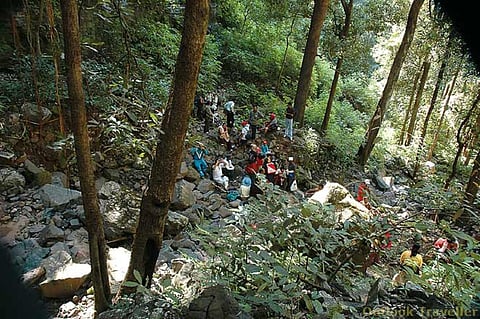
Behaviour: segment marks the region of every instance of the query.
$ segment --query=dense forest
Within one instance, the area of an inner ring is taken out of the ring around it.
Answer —
[[[298,0],[5,0],[0,3],[0,236],[12,263],[4,263],[2,284],[0,318],[478,318],[480,314],[480,196],[480,98],[479,55],[468,32],[449,8],[451,1],[397,0]]]

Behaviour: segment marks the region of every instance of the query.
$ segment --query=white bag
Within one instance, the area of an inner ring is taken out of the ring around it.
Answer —
[[[293,191],[291,192],[298,190],[297,184],[296,180],[294,180],[291,185],[290,187],[290,191]]]

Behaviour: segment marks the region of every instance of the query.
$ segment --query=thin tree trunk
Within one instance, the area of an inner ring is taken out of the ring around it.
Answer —
[[[110,299],[110,292],[105,239],[103,225],[103,219],[100,212],[94,178],[93,167],[90,151],[85,103],[85,99],[82,84],[81,56],[77,0],[60,0],[64,38],[65,54],[65,60],[67,72],[67,80],[69,99],[72,116],[73,132],[75,139],[75,148],[84,208],[86,217],[86,221],[89,240],[89,248],[95,299],[95,308],[97,315],[109,307]]]
[[[156,153],[150,178],[148,190],[142,198],[140,216],[133,244],[130,264],[125,278],[126,282],[134,279],[133,273],[136,269],[141,275],[144,286],[150,287],[155,266],[162,243],[165,222],[173,194],[177,173],[179,169],[184,148],[184,142],[192,109],[207,30],[209,13],[209,0],[187,0],[185,9],[184,26],[180,48],[176,64],[172,93],[162,122],[161,130],[166,133],[160,134],[156,149]],[[122,287],[120,293],[128,291],[126,287]]]
[[[370,121],[368,127],[364,140],[357,153],[357,160],[360,165],[364,166],[368,160],[375,144],[375,141],[377,136],[387,109],[387,105],[391,97],[395,85],[398,79],[402,65],[407,54],[409,48],[413,39],[419,13],[424,0],[414,0],[411,6],[405,31],[403,38],[396,55],[393,63],[384,89],[381,97],[377,105],[377,108]]]
[[[465,199],[464,197],[465,202],[469,204],[473,204],[478,192],[480,183],[480,151],[478,151],[476,158],[475,158],[473,167],[471,172],[470,177],[465,190]]]
[[[458,146],[456,155],[452,165],[452,170],[445,182],[444,188],[446,191],[449,187],[451,182],[456,174],[456,170],[461,153],[464,147],[466,142],[462,136],[463,131],[470,119],[472,114],[476,108],[480,100],[480,90],[472,106],[469,110],[466,116],[460,125],[456,137]]]
[[[298,123],[299,127],[303,127],[306,103],[310,90],[311,78],[316,58],[320,34],[327,12],[328,7],[330,0],[315,0],[315,2],[312,16],[306,45],[301,67],[294,105],[295,111],[295,119]]]
[[[413,84],[412,92],[410,96],[409,103],[405,114],[404,119],[402,126],[401,133],[399,140],[399,145],[404,145],[404,141],[406,130],[407,124],[409,119],[417,89],[418,84],[423,66],[423,63],[420,72],[417,72],[414,79]]]
[[[292,34],[296,19],[296,16],[294,15],[292,22],[290,26],[290,29],[286,37],[286,45],[284,53],[280,70],[277,80],[276,88],[278,92],[279,91],[281,86],[281,81],[283,73],[285,66],[287,55],[289,47],[289,41],[290,37]]]
[[[423,62],[423,71],[419,86],[413,107],[411,113],[409,124],[406,135],[405,144],[408,147],[411,143],[416,124],[416,120],[423,95],[423,90],[424,90],[430,67],[430,62]]]
[[[345,16],[345,20],[344,25],[340,34],[340,41],[342,41],[342,49],[339,57],[338,57],[335,71],[334,76],[330,90],[327,104],[325,112],[320,131],[322,135],[326,134],[330,117],[336,90],[343,62],[344,56],[345,45],[344,40],[348,37],[349,29],[351,24],[353,4],[353,0],[350,0],[347,4],[345,0],[340,1],[344,10]]]
[[[47,13],[47,17],[49,25],[49,31],[50,41],[52,48],[52,54],[54,66],[55,74],[55,91],[56,103],[58,112],[59,120],[59,125],[60,133],[65,137],[65,122],[63,114],[62,104],[61,104],[59,79],[60,75],[59,65],[60,57],[60,52],[58,34],[55,25],[55,20],[53,6],[51,0],[46,0],[45,4]]]
[[[452,43],[452,35],[451,33],[449,39],[439,71],[437,78],[436,84],[432,95],[430,105],[427,111],[424,121],[420,138],[419,144],[417,150],[414,169],[413,174],[412,173],[414,180],[419,169],[421,152],[424,152],[424,143],[427,132],[429,121],[432,113],[435,107],[438,95],[443,85],[444,77],[445,70],[450,56],[450,52]]]
[[[443,110],[439,121],[436,127],[438,128],[436,130],[427,156],[427,160],[431,160],[435,151],[438,140],[445,116],[446,112],[449,108],[449,104],[458,76],[460,69],[460,67],[458,67],[451,83],[450,88],[447,93],[447,96],[445,101]]]

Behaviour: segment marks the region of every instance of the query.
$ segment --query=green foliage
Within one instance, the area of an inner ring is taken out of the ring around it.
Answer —
[[[212,262],[209,266],[213,280],[227,285],[246,310],[266,307],[271,317],[292,317],[300,312],[315,313],[335,312],[335,307],[328,309],[320,303],[319,287],[328,280],[334,280],[337,268],[344,257],[348,263],[350,249],[355,250],[369,240],[368,236],[374,233],[381,227],[380,223],[368,223],[354,218],[341,226],[336,223],[335,215],[327,206],[323,208],[309,203],[291,205],[284,193],[270,185],[270,189],[259,200],[251,202],[239,221],[241,233],[233,227],[226,231],[212,226],[205,226],[194,233],[201,240],[204,247],[212,257]]]
[[[122,285],[129,288],[135,288],[137,293],[145,294],[149,294],[151,293],[150,290],[143,285],[142,277],[139,271],[135,269],[133,272],[135,280],[136,281],[125,281]]]

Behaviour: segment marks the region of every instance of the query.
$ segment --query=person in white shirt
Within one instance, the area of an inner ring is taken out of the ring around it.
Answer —
[[[212,176],[214,181],[220,185],[226,190],[228,189],[229,179],[227,176],[223,175],[223,167],[225,167],[229,164],[223,159],[219,158],[215,163],[212,168]]]

